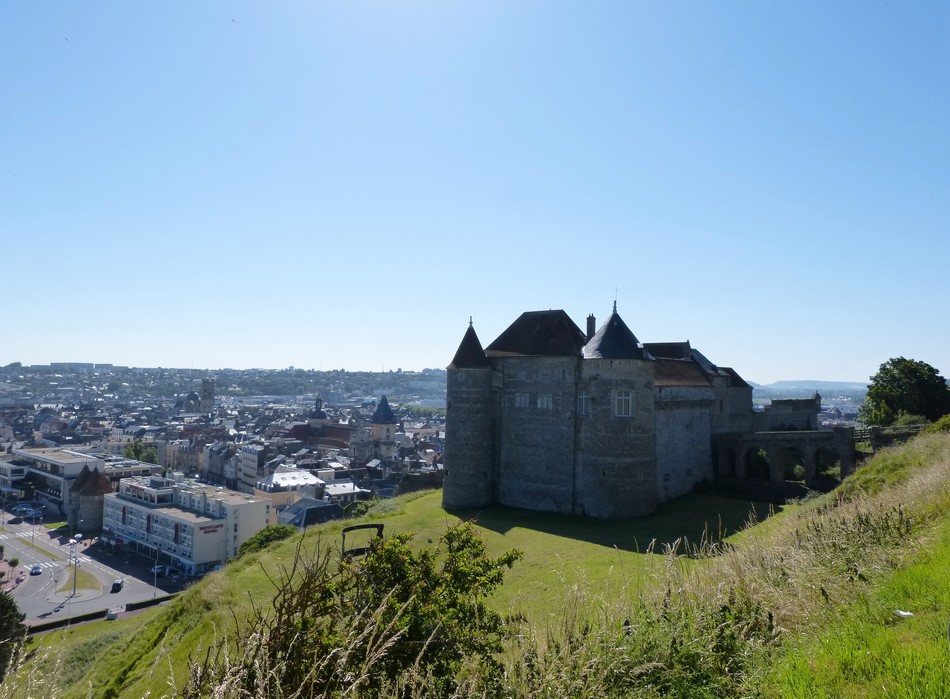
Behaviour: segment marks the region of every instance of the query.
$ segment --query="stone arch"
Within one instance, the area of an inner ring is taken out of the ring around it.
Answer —
[[[815,449],[814,459],[815,467],[814,479],[817,481],[832,482],[840,482],[842,475],[842,462],[841,455],[836,449],[831,446],[820,446]]]
[[[767,452],[763,449],[751,446],[744,451],[742,459],[743,477],[747,480],[770,480],[770,471],[769,458]]]
[[[729,446],[723,445],[717,451],[717,464],[716,473],[719,478],[733,479],[737,477],[737,457],[733,448]]]
[[[777,457],[780,463],[772,465],[773,469],[781,468],[782,480],[786,481],[803,482],[809,480],[808,467],[809,460],[807,450],[804,448],[794,445],[786,445],[778,451]]]

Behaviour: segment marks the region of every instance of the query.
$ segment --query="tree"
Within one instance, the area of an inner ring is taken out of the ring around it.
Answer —
[[[504,573],[521,555],[515,550],[492,559],[471,523],[462,523],[447,530],[436,547],[412,547],[410,534],[373,538],[365,558],[347,559],[322,543],[309,553],[300,542],[291,569],[279,569],[274,598],[254,611],[238,628],[234,640],[208,648],[203,658],[193,659],[189,681],[179,695],[186,699],[210,696],[223,686],[236,692],[225,696],[335,697],[377,696],[385,688],[401,687],[403,696],[449,696],[465,660],[493,664],[511,627],[501,615],[488,607],[485,601],[502,582]]]
[[[142,462],[158,464],[157,449],[153,446],[147,446],[141,439],[135,439],[127,445],[123,451],[123,455],[127,458],[134,459]]]
[[[8,671],[15,664],[22,646],[27,634],[27,629],[23,622],[25,615],[21,613],[12,597],[6,591],[0,591],[0,682],[2,682]]]
[[[864,424],[886,426],[894,424],[903,414],[920,415],[933,422],[950,412],[950,391],[945,380],[935,368],[924,362],[898,357],[889,360],[880,366],[879,370],[872,378],[859,416]]]

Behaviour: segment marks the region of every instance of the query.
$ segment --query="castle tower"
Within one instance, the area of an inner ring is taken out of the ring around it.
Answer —
[[[214,379],[210,378],[204,378],[202,381],[200,399],[200,412],[206,414],[212,413],[214,409]]]
[[[469,326],[452,362],[447,368],[447,405],[444,459],[446,471],[443,489],[443,506],[447,508],[481,507],[491,505],[494,499],[492,372],[490,364],[470,321]]]
[[[619,518],[650,515],[657,507],[657,474],[654,395],[654,360],[617,313],[615,304],[612,314],[584,347],[578,384],[578,404],[586,406],[577,417],[576,460],[583,491],[578,499],[585,515],[604,518]]]

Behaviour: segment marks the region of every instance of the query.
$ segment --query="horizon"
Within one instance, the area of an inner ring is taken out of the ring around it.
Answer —
[[[52,368],[56,365],[92,364],[93,370],[115,368],[133,370],[162,370],[203,372],[246,371],[278,372],[295,370],[321,372],[372,373],[421,373],[429,371],[446,371],[445,367],[426,367],[419,369],[398,368],[382,370],[361,370],[342,367],[330,369],[318,369],[294,366],[277,368],[259,367],[238,368],[234,367],[182,367],[159,365],[161,366],[141,366],[123,365],[110,362],[80,362],[56,361],[48,364],[27,364],[20,362],[23,369]],[[806,386],[826,384],[838,384],[842,386],[856,388],[860,386],[867,387],[868,382],[816,379],[781,379],[765,384],[743,376],[744,380],[755,387],[769,388],[781,383],[797,383]],[[8,364],[0,368],[7,368]]]
[[[214,0],[198,4],[173,0],[156,7],[131,3],[56,6],[10,2],[0,6],[0,78],[6,105],[0,113],[0,221],[11,309],[0,351],[0,363],[49,364],[61,356],[110,357],[123,366],[354,367],[353,372],[448,366],[471,318],[484,347],[526,310],[563,308],[581,328],[588,313],[605,321],[613,304],[641,342],[688,341],[711,361],[766,385],[793,375],[866,383],[888,359],[904,355],[950,373],[950,328],[933,317],[948,298],[950,151],[950,93],[934,87],[950,83],[950,5],[927,0],[909,7],[855,2],[691,5],[551,2],[275,4]]]

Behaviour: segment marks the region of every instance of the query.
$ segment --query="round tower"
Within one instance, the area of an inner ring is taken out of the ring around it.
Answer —
[[[447,508],[485,507],[493,504],[495,487],[493,462],[494,442],[492,399],[492,369],[470,321],[469,326],[452,362],[447,368],[447,403],[444,453],[445,475],[443,487],[443,506]]]

